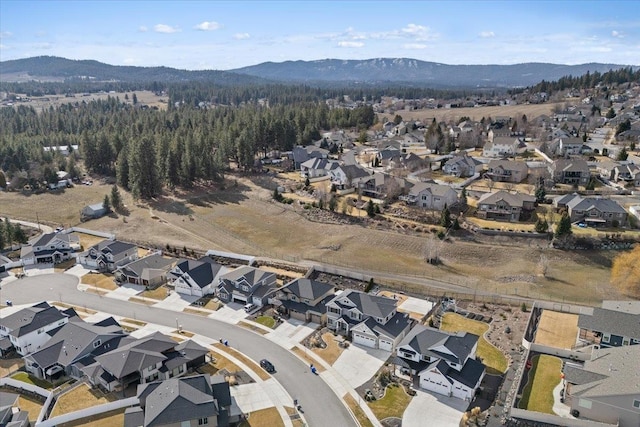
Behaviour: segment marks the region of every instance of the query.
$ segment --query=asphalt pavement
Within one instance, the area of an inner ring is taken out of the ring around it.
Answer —
[[[180,325],[186,330],[216,340],[223,338],[229,342],[229,346],[238,350],[254,360],[269,359],[276,365],[277,371],[273,376],[303,407],[308,424],[313,427],[356,426],[355,421],[340,399],[328,385],[318,376],[311,374],[308,366],[286,349],[267,339],[241,327],[196,315],[171,311],[125,301],[108,298],[87,292],[77,290],[78,278],[70,275],[62,274],[50,274],[23,278],[3,285],[0,298],[12,300],[14,304],[28,304],[45,300],[56,301],[174,328]]]

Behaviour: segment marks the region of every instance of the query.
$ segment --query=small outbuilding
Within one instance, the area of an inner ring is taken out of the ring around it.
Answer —
[[[82,221],[87,221],[87,220],[100,218],[108,213],[106,208],[105,208],[103,203],[97,203],[99,204],[88,205],[82,208],[80,216]]]

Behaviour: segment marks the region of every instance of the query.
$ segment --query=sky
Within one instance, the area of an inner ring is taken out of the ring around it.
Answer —
[[[205,69],[228,70],[270,61],[335,59],[408,58],[451,64],[510,64],[526,62],[544,62],[570,64],[593,62],[640,65],[640,0],[614,1],[443,1],[257,1],[55,1],[1,0],[0,5],[0,57],[1,61],[44,55],[59,56],[71,59],[92,59],[115,65],[166,66],[182,69]]]

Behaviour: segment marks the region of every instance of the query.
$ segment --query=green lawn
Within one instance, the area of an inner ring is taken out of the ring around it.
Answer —
[[[442,318],[440,329],[444,331],[453,332],[464,331],[480,336],[477,351],[477,357],[481,358],[487,368],[487,372],[491,374],[504,373],[507,369],[507,360],[505,356],[501,351],[486,340],[483,335],[489,328],[488,324],[479,321],[468,319],[456,313],[445,313]]]
[[[532,411],[550,414],[554,414],[553,409],[554,399],[552,391],[558,385],[561,380],[561,375],[562,361],[558,357],[546,355],[537,355],[532,358],[532,366],[528,375],[528,381],[523,391],[522,397],[519,403],[520,408]]]
[[[404,412],[411,400],[411,397],[405,392],[403,387],[395,385],[387,387],[386,392],[383,398],[373,401],[367,403],[378,419],[381,420],[391,417],[402,418]]]
[[[11,376],[13,379],[37,386],[46,389],[52,389],[53,385],[47,381],[41,380],[31,375],[26,372],[19,372]]]
[[[259,323],[265,326],[270,328],[274,328],[275,324],[276,324],[275,319],[269,316],[260,316],[255,319],[255,322]]]

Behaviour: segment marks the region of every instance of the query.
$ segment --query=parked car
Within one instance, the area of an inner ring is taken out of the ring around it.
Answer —
[[[244,311],[248,313],[252,311],[256,308],[256,305],[252,303],[251,303],[244,305]]]
[[[260,362],[260,366],[266,371],[269,373],[273,373],[275,372],[275,368],[273,364],[269,361],[266,359],[262,359]]]

